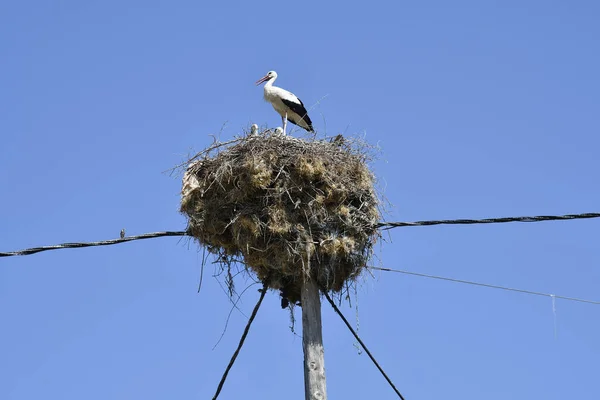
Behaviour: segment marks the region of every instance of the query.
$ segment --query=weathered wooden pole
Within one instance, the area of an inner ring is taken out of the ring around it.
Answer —
[[[324,362],[324,352],[322,334],[321,311],[321,306],[319,288],[313,280],[307,280],[304,284],[301,294],[302,321],[303,339],[304,363],[305,396],[305,400],[327,400],[325,371]]]

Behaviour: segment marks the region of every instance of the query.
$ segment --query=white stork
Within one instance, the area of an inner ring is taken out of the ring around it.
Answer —
[[[284,89],[272,85],[278,77],[276,71],[269,71],[265,76],[257,81],[256,85],[266,82],[264,89],[264,99],[269,102],[282,118],[283,130],[283,134],[286,135],[286,126],[288,121],[303,128],[309,132],[314,132],[312,123],[301,100],[292,93]]]

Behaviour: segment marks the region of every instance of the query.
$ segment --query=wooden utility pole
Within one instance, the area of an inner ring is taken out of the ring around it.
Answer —
[[[324,362],[324,352],[322,334],[321,311],[321,306],[319,288],[313,279],[305,281],[301,294],[302,322],[304,361],[305,400],[327,400],[325,371]]]

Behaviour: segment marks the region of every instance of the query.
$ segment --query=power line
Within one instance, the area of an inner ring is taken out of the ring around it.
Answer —
[[[392,388],[400,398],[400,399],[405,400],[405,399],[379,364],[355,331],[328,294],[326,290],[322,290],[324,295],[334,310],[340,317],[351,332],[360,344],[367,354],[372,361],[381,373]]]
[[[521,289],[507,287],[483,283],[476,282],[457,279],[408,271],[388,268],[380,267],[368,267],[371,269],[417,276],[447,281],[472,285],[503,290],[510,291],[532,295],[548,297],[556,299],[560,299],[577,302],[600,305],[600,301],[596,301],[577,298],[563,296],[539,292]]]
[[[237,348],[234,353],[222,377],[215,394],[213,400],[217,399],[222,389],[228,374],[234,363],[243,345],[252,323],[255,318],[267,291],[267,284],[265,283],[262,288],[260,298],[255,306],[247,324],[244,331]]]
[[[386,230],[398,227],[417,226],[448,225],[490,224],[495,223],[522,222],[532,222],[555,221],[581,219],[600,218],[600,213],[585,213],[581,214],[572,214],[552,216],[534,216],[512,217],[508,217],[481,219],[465,219],[443,220],[436,220],[409,222],[390,222],[377,224],[376,227]]]
[[[100,246],[105,246],[139,240],[171,236],[185,236],[188,234],[184,231],[166,231],[164,232],[156,232],[116,239],[92,242],[66,243],[55,245],[36,247],[17,251],[7,252],[0,252],[0,257],[21,256],[29,255],[45,251],[62,249],[77,248]]]
[[[555,221],[581,219],[600,218],[600,213],[584,213],[582,214],[572,214],[552,216],[538,216],[510,217],[479,219],[432,220],[409,222],[387,222],[375,224],[375,227],[385,230],[401,227],[420,226],[447,225],[459,225],[482,224],[517,222],[532,222]],[[185,231],[166,231],[164,232],[156,232],[116,239],[93,242],[66,243],[55,245],[37,247],[8,252],[0,252],[0,257],[20,256],[29,255],[45,251],[72,248],[77,248],[112,245],[137,240],[171,236],[186,236],[189,234]]]

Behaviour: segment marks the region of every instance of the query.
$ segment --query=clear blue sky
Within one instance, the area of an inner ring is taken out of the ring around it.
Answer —
[[[593,1],[253,2],[81,1],[10,1],[0,3],[0,187],[0,252],[63,242],[116,238],[124,226],[128,234],[185,229],[185,220],[178,212],[180,180],[162,172],[182,161],[191,149],[203,149],[227,121],[222,137],[228,139],[253,123],[277,126],[281,122],[253,83],[271,68],[279,73],[278,84],[296,93],[308,107],[328,95],[311,113],[316,129],[329,133],[365,133],[368,141],[382,145],[383,158],[373,166],[393,207],[387,220],[405,220],[592,212],[600,209],[600,135],[600,3]],[[234,311],[223,339],[214,351],[231,305],[208,266],[202,291],[196,294],[201,258],[196,246],[174,237],[99,248],[64,250],[0,260],[0,398],[9,400],[50,399],[211,399],[247,320]],[[364,278],[359,289],[360,334],[407,399],[599,399],[600,306],[556,301],[556,338],[551,299],[379,271]],[[381,266],[598,300],[600,276],[599,220],[548,223],[395,229],[378,250]],[[280,309],[277,295],[269,293],[220,398],[303,399],[302,341],[289,331],[289,315]],[[334,399],[392,399],[396,397],[365,354],[357,354],[352,336],[328,307],[324,307],[324,335],[329,398]],[[249,314],[258,296],[255,286],[244,294],[240,308]],[[356,313],[346,306],[344,310],[353,322]]]

